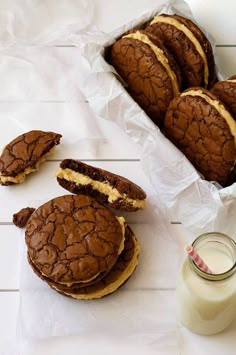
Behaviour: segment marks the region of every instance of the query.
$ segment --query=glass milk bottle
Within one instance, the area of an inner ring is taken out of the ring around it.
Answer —
[[[220,233],[213,232],[200,235],[193,243],[192,246],[213,273],[212,274],[202,271],[192,259],[188,255],[182,266],[178,278],[176,291],[177,295],[177,316],[182,324],[194,332],[206,335],[218,333],[224,330],[236,317],[236,242],[228,236]]]

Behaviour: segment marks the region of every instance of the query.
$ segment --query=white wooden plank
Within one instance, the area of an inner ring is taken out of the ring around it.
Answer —
[[[14,339],[16,334],[16,323],[19,301],[19,292],[0,292],[0,335],[1,333],[0,339],[3,340]],[[1,352],[1,347],[0,349],[0,354]]]
[[[139,148],[118,126],[111,122],[103,119],[99,119],[92,111],[88,103],[84,102],[74,103],[70,102],[64,103],[26,103],[22,102],[14,103],[6,103],[0,102],[0,121],[4,123],[4,134],[0,135],[0,151],[12,140],[19,135],[25,132],[35,129],[40,129],[46,131],[54,131],[62,134],[61,144],[55,149],[54,155],[48,157],[49,160],[54,159],[61,159],[71,157],[79,159],[93,158],[102,159],[138,159],[140,156]]]
[[[225,78],[227,78],[231,76],[236,74],[236,63],[235,59],[236,55],[236,47],[217,47],[216,49],[217,61],[219,64],[219,68],[222,73],[223,73]]]
[[[81,101],[82,97],[79,87],[79,81],[75,80],[74,75],[81,70],[80,49],[76,47],[31,47],[23,46],[25,47],[12,47],[1,52],[0,57],[0,73],[2,86],[5,89],[0,91],[0,100],[8,100],[12,101],[16,100],[37,101],[47,100],[64,101]]]
[[[59,162],[48,162],[50,161],[44,163],[44,164],[38,172],[29,176],[23,184],[12,186],[2,186],[0,190],[0,200],[1,206],[0,215],[0,222],[11,222],[13,214],[22,208],[29,206],[36,207],[42,203],[54,197],[70,193],[59,186],[54,175],[59,166]],[[143,172],[140,166],[140,162],[134,161],[90,161],[89,164],[102,168],[124,176],[141,186],[146,191],[149,196],[153,195],[153,189]],[[144,218],[146,218],[146,213]]]
[[[0,292],[0,350],[0,355],[20,355],[19,349],[19,345],[16,336],[16,330],[17,316],[19,301],[19,292]]]
[[[0,225],[0,271],[1,269],[0,278],[0,290],[3,289],[3,290],[18,289],[19,287],[19,276],[20,254],[21,256],[20,249],[20,243],[24,242],[24,235],[23,231],[13,226]]]

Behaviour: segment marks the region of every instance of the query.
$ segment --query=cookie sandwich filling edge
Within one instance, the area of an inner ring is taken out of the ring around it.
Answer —
[[[108,202],[112,203],[117,200],[120,199],[124,199],[131,205],[136,208],[143,209],[147,206],[145,200],[133,199],[130,198],[125,194],[120,193],[117,189],[112,187],[109,183],[110,182],[102,182],[94,180],[87,176],[78,172],[73,171],[73,170],[68,168],[62,169],[60,168],[56,173],[56,177],[67,180],[67,181],[76,183],[78,185],[90,185],[94,188],[93,189],[98,191],[108,196]]]

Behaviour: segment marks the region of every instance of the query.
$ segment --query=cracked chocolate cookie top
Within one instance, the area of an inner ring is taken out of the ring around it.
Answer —
[[[42,275],[29,258],[29,262],[33,270],[36,274],[39,277],[55,290],[62,294],[78,299],[90,299],[99,298],[109,294],[117,290],[131,275],[135,269],[138,263],[138,259],[140,251],[140,247],[138,242],[133,232],[130,227],[126,225],[125,232],[125,239],[124,248],[111,270],[101,279],[95,281],[88,286],[84,284],[84,286],[80,284],[78,285],[77,283],[70,286],[63,285],[58,283],[54,282]]]
[[[107,208],[98,203],[96,200],[88,196],[80,195],[66,195],[52,199],[37,209],[30,218],[26,227],[26,242],[28,249],[28,253],[31,260],[42,274],[56,282],[69,285],[75,283],[82,282],[86,282],[95,278],[102,272],[109,271],[116,261],[120,252],[123,241],[123,231],[121,225],[115,215]]]
[[[165,132],[167,137],[183,152],[196,168],[207,180],[216,181],[224,186],[232,182],[235,175],[236,153],[236,123],[232,116],[222,103],[211,93],[207,90],[202,88],[192,88],[182,93],[180,96],[172,100],[165,117]]]
[[[210,89],[216,80],[216,72],[214,58],[212,48],[210,42],[200,28],[189,19],[178,15],[170,15],[162,14],[155,17],[145,29],[148,32],[155,34],[171,52],[179,65],[183,76],[183,89],[194,86],[201,86]]]
[[[12,141],[4,148],[2,153],[0,157],[0,183],[3,185],[7,185],[16,183],[20,183],[24,181],[26,175],[38,169],[40,163],[45,160],[45,155],[50,152],[53,147],[60,143],[60,138],[62,137],[60,134],[52,132],[47,132],[38,130],[34,130],[25,133],[19,136]]]
[[[233,76],[232,76],[226,80],[220,81],[214,85],[211,91],[214,94],[223,102],[230,111],[234,117],[235,121],[236,119],[236,75],[235,75]]]
[[[179,94],[181,83],[181,77],[179,68],[172,56],[168,51],[156,37],[142,30],[130,32],[117,41],[112,46],[108,60],[114,67],[127,85],[127,90],[134,99],[144,110],[155,123],[161,125],[163,124],[164,115],[171,100],[175,96]]]

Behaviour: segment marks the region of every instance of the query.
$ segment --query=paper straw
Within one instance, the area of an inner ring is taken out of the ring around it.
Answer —
[[[200,269],[205,272],[209,274],[213,274],[213,272],[211,270],[201,258],[194,248],[192,246],[188,245],[185,248],[185,250],[188,254],[189,256],[195,263],[198,267]]]

